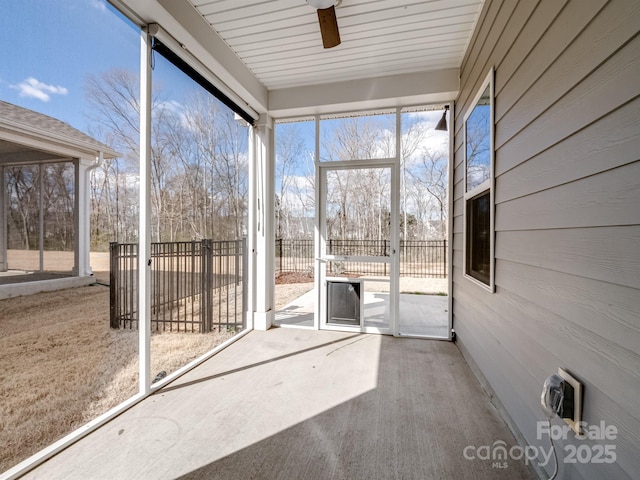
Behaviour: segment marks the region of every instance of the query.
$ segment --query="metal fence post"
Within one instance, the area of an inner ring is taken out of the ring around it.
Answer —
[[[119,311],[118,304],[119,304],[117,292],[119,287],[118,282],[119,277],[118,266],[118,242],[110,242],[109,246],[110,258],[110,279],[109,283],[110,293],[110,327],[113,329],[119,329],[120,323],[117,312]]]
[[[211,239],[203,239],[201,249],[202,249],[205,274],[203,284],[203,298],[206,298],[205,302],[206,306],[204,313],[205,314],[204,325],[205,332],[212,332],[213,316],[213,304],[212,300],[213,278],[213,243]]]
[[[447,239],[443,240],[443,271],[442,273],[446,278],[448,269],[447,268],[447,260],[448,262],[447,255]]]
[[[278,248],[279,266],[279,270],[277,271],[282,272],[283,270],[283,240],[284,239],[280,238],[276,240],[277,242]]]
[[[127,314],[125,314],[125,322],[129,318],[129,328],[133,330],[133,323],[136,322],[136,329],[139,325],[138,313],[139,309],[139,297],[138,293],[139,289],[137,272],[138,268],[137,257],[138,259],[138,244],[131,244],[124,249],[127,257],[127,267],[129,275],[126,277],[124,290],[129,292],[128,304],[125,308],[125,310],[128,308]]]

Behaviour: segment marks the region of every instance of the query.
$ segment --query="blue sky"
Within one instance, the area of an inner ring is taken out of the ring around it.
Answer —
[[[140,29],[126,19],[104,0],[2,0],[0,19],[0,99],[57,118],[91,135],[94,130],[89,123],[84,87],[88,75],[97,75],[115,67],[138,73],[140,58]],[[201,88],[166,61],[156,60],[154,74],[154,88],[161,88],[163,99],[175,103],[177,110],[187,91]],[[429,134],[423,146],[441,148],[446,144],[446,134],[431,131],[442,114],[442,110],[404,116],[404,121],[424,122]],[[302,154],[308,161],[315,149],[313,121],[298,125],[304,145]],[[292,174],[303,180],[310,172],[302,165]],[[330,127],[334,122],[322,122],[325,128]]]
[[[118,67],[135,70],[139,63],[139,34],[137,28],[130,23],[121,20],[121,16],[102,0],[3,0],[0,21],[0,99],[58,118],[81,130],[86,130],[83,84],[87,74],[100,72],[112,67]]]
[[[83,131],[88,131],[87,109],[85,101],[84,83],[89,74],[96,75],[113,68],[122,68],[138,73],[140,57],[140,29],[127,20],[104,0],[3,0],[0,18],[0,99],[60,119]],[[193,83],[175,69],[166,67],[166,62],[157,62],[156,76],[162,79],[163,93],[169,98],[181,98],[185,89],[193,88]]]
[[[0,99],[62,120],[83,131],[90,133],[85,100],[84,84],[88,75],[96,75],[113,68],[123,68],[137,73],[139,69],[140,29],[127,20],[104,0],[2,0],[0,20]],[[176,69],[168,66],[168,62],[156,61],[155,86],[161,86],[164,98],[180,102],[187,90],[197,88],[193,82]],[[308,150],[313,150],[313,134],[311,129],[305,140]],[[441,112],[430,112],[427,116],[437,121]]]

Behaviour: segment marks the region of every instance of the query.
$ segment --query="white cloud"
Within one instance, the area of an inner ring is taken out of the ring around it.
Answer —
[[[13,88],[19,91],[19,97],[26,97],[38,99],[44,102],[48,102],[50,99],[52,94],[57,95],[65,95],[69,92],[67,88],[60,86],[48,85],[32,77],[29,77],[17,85],[12,85]]]
[[[193,119],[185,106],[181,103],[177,101],[173,100],[168,100],[159,102],[156,108],[160,111],[161,110],[165,110],[170,113],[177,116],[179,118],[181,126],[188,130],[195,130]]]
[[[158,108],[163,108],[171,112],[176,113],[182,114],[185,110],[185,107],[180,103],[174,100],[170,100],[166,101],[162,101],[158,103]]]
[[[92,0],[91,5],[95,8],[101,12],[106,12],[107,10],[107,8],[104,2],[100,0]]]
[[[423,126],[421,128],[426,132],[417,145],[415,151],[405,160],[407,166],[411,166],[416,163],[420,163],[424,152],[439,152],[443,157],[447,158],[449,153],[448,136],[448,132],[438,131],[434,131],[435,122],[429,122],[423,121],[419,123]],[[440,118],[442,115],[440,112]],[[403,143],[405,140],[403,137]]]

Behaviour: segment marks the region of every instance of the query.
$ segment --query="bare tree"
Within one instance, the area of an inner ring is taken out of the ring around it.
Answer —
[[[409,174],[413,180],[414,185],[417,189],[418,197],[425,197],[424,192],[428,194],[428,203],[434,206],[424,221],[431,224],[432,228],[432,232],[440,238],[444,238],[446,234],[446,222],[448,213],[447,204],[448,178],[448,152],[432,149],[425,148],[422,152],[419,163],[410,170]],[[434,226],[434,220],[438,220]]]
[[[74,224],[74,183],[73,164],[68,162],[40,165],[27,165],[8,167],[5,171],[8,196],[9,236],[9,245],[15,248],[30,249],[38,246],[41,236],[46,250],[69,250],[73,248],[75,231]]]
[[[240,238],[244,232],[248,186],[248,162],[247,153],[248,129],[235,120],[234,114],[211,95],[201,91],[190,96],[185,103],[184,129],[182,135],[185,140],[186,145],[181,156],[183,166],[190,177],[189,183],[194,194],[193,216],[201,231],[211,238]]]
[[[90,111],[89,118],[107,132],[114,148],[122,153],[129,172],[137,170],[139,159],[139,117],[140,113],[139,94],[139,83],[137,74],[121,69],[113,69],[98,75],[92,75],[87,78],[85,86],[87,101]],[[166,233],[164,229],[168,223],[167,216],[171,212],[165,212],[165,206],[169,204],[167,185],[173,169],[173,164],[168,154],[166,127],[172,125],[172,111],[169,102],[163,101],[155,91],[152,100],[152,137],[151,160],[151,197],[154,223],[152,228],[156,241],[161,241]],[[170,228],[167,236],[172,237],[172,232]]]
[[[15,248],[21,248],[28,249],[37,244],[35,228],[38,217],[37,166],[6,167],[6,183],[7,193],[9,201],[8,214],[10,218],[10,225],[17,225],[15,231],[9,232],[9,238],[14,240],[9,246]]]
[[[280,128],[279,133],[276,137],[276,159],[275,163],[276,173],[276,181],[278,190],[276,194],[276,238],[292,237],[292,214],[288,199],[292,192],[295,187],[300,191],[299,186],[296,182],[296,177],[298,173],[304,157],[304,144],[302,139],[300,130],[296,124],[291,124],[284,128]]]
[[[355,236],[360,239],[373,240],[388,239],[390,234],[389,216],[390,212],[390,179],[386,168],[371,168],[363,170],[353,170],[349,169],[333,172],[329,179],[328,201],[335,203],[334,211],[328,219],[329,234],[343,239]],[[392,158],[396,156],[395,116],[383,116],[345,118],[338,121],[334,129],[328,129],[323,138],[323,154],[326,161],[384,158]],[[412,141],[417,135],[410,135]],[[415,148],[411,143],[407,148]]]
[[[402,239],[406,241],[409,237],[408,228],[409,228],[408,209],[409,211],[408,199],[407,176],[408,172],[407,165],[409,161],[427,137],[425,125],[421,122],[415,121],[408,122],[402,131],[401,140],[400,165],[401,166],[400,179],[400,198],[401,203],[400,207],[402,216]]]
[[[400,226],[403,238],[441,238],[446,234],[448,146],[443,136],[441,149],[436,144],[441,140],[431,138],[433,126],[429,115],[403,115],[400,139]],[[388,169],[383,168],[355,169],[328,170],[326,217],[329,238],[340,239],[355,238],[376,240],[389,238],[391,230],[390,179]],[[321,154],[324,162],[380,158],[392,158],[396,156],[395,116],[374,115],[330,120],[321,124],[322,143]],[[285,238],[294,231],[285,199],[292,197],[295,191],[300,198],[310,189],[300,188],[295,184],[303,178],[306,185],[313,185],[309,179],[314,179],[312,168],[305,176],[300,175],[302,154],[291,155],[293,145],[300,141],[297,129],[288,125],[277,139],[278,162],[277,166],[278,192],[276,201],[279,221],[278,235]],[[298,175],[290,174],[293,169]]]
[[[153,239],[157,241],[170,241],[207,238],[222,239],[239,238],[244,232],[248,186],[247,129],[235,121],[233,113],[212,96],[195,85],[183,98],[168,99],[160,90],[155,89],[152,100],[151,194]],[[115,148],[124,153],[122,162],[113,162],[114,168],[105,168],[93,179],[102,182],[93,192],[101,195],[94,205],[101,208],[95,215],[113,215],[114,207],[105,205],[116,199],[115,215],[119,223],[134,212],[119,206],[119,194],[125,190],[130,175],[136,174],[139,160],[138,133],[139,102],[137,92],[137,75],[120,70],[112,70],[90,78],[87,82],[88,103],[92,106],[91,118]]]
[[[479,104],[474,109],[465,123],[466,132],[465,135],[466,153],[466,174],[467,184],[466,188],[469,190],[482,183],[490,177],[490,145],[489,141],[490,133],[490,107],[486,104]]]
[[[85,93],[88,109],[87,116],[98,136],[122,154],[122,158],[111,160],[92,172],[92,229],[93,241],[103,244],[109,241],[136,241],[137,233],[131,232],[122,226],[136,223],[128,214],[128,210],[135,210],[138,203],[137,196],[128,195],[128,175],[134,175],[137,170],[139,155],[139,82],[136,74],[122,69],[113,69],[97,75],[89,75],[85,82]],[[125,232],[134,234],[129,236]]]
[[[226,219],[227,229],[227,236],[234,238],[240,238],[243,234],[245,222],[248,193],[248,161],[247,154],[248,130],[235,120],[233,112],[224,108],[216,118],[214,126],[218,138],[213,165],[214,169],[213,185],[217,192],[222,195],[220,209],[222,214],[221,219]]]

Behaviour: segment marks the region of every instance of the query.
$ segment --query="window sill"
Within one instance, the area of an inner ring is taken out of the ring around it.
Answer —
[[[464,272],[464,277],[473,283],[490,293],[495,293],[495,286],[493,283],[489,285],[486,284],[480,281],[472,276],[465,273]]]

